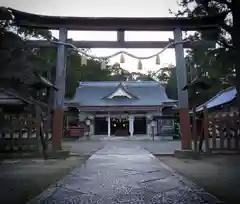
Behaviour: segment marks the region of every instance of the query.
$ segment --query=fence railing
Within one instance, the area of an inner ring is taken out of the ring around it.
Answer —
[[[239,150],[240,127],[239,124],[240,118],[238,114],[234,113],[235,114],[228,114],[230,113],[216,117],[212,117],[208,118],[208,120],[204,128],[206,131],[207,137],[208,135],[210,142],[209,140],[208,148],[211,150]]]
[[[34,117],[28,116],[30,117],[21,118],[17,118],[11,119],[4,123],[5,124],[0,126],[0,151],[1,153],[5,153],[10,152],[8,153],[17,152],[32,152],[41,153],[42,151],[41,139],[40,134],[44,134],[48,137],[47,140],[51,138],[50,132],[49,121],[47,121],[51,118],[44,118],[46,119],[42,121],[40,117]]]
[[[209,115],[207,108],[204,108],[203,115],[201,119],[201,126],[200,130],[198,129],[195,118],[196,118],[194,114],[193,118],[194,118],[192,125],[192,137],[194,145],[194,150],[199,152],[199,144],[202,139],[203,145],[202,150],[206,152],[223,151],[225,150],[230,151],[240,151],[240,117],[238,113],[225,113],[213,114]]]

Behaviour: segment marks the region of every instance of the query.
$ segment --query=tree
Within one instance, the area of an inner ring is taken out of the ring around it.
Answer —
[[[240,60],[238,56],[240,55],[240,48],[239,31],[240,27],[239,22],[239,13],[237,12],[240,8],[240,1],[238,0],[181,0],[180,5],[180,9],[177,14],[178,16],[185,15],[190,16],[194,16],[213,15],[222,12],[227,12],[228,14],[225,20],[218,30],[205,32],[201,31],[196,34],[202,39],[209,39],[217,41],[218,47],[210,50],[208,49],[203,49],[197,48],[189,51],[187,57],[187,64],[191,69],[195,69],[195,74],[199,77],[203,76],[208,78],[212,80],[212,87],[211,92],[216,92],[225,87],[234,84],[236,85],[238,92],[238,97],[240,94]],[[193,3],[195,3],[194,9],[192,7]]]
[[[172,67],[170,71],[170,78],[169,76],[168,82],[166,86],[166,92],[168,97],[172,99],[177,100],[178,98],[177,82],[176,69],[176,67]]]
[[[172,99],[178,100],[177,82],[176,71],[176,67],[172,65],[171,65],[162,68],[156,72],[153,72],[149,74],[158,81],[165,87],[167,96]]]
[[[106,69],[101,69],[101,65],[100,62],[92,59],[88,60],[88,61],[87,65],[82,65],[81,67],[81,56],[77,52],[72,50],[68,52],[67,64],[66,85],[66,97],[71,98],[74,94],[76,89],[79,85],[80,80],[81,81],[106,81],[113,80],[116,78],[115,74],[111,72],[111,70],[108,65]]]
[[[33,29],[17,28],[19,27],[12,26],[12,24],[14,17],[8,9],[4,8],[0,8],[0,37],[1,41],[0,46],[0,51],[1,59],[0,57],[1,69],[1,87],[9,87],[17,89],[19,92],[23,92],[24,95],[33,87],[31,86],[37,79],[37,73],[36,64],[33,63],[33,59],[36,57],[34,49],[24,47],[24,38],[27,38],[31,36],[40,36],[43,38],[47,39],[51,38],[51,34],[49,31],[45,31]]]

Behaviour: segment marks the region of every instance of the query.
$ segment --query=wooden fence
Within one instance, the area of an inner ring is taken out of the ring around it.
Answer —
[[[201,139],[201,135],[203,138],[203,146],[202,150],[205,152],[231,151],[240,151],[240,141],[239,143],[240,135],[240,117],[238,113],[233,113],[211,114],[211,117],[208,113],[208,109],[204,108],[202,121],[201,122],[201,132],[197,131],[197,127],[196,120],[195,116],[193,116],[194,120],[192,124],[194,149],[195,151],[199,151],[198,145]]]
[[[41,134],[44,134],[46,136],[46,140],[50,139],[49,133],[50,131],[49,123],[50,117],[43,120],[41,119],[41,115],[39,114],[35,116],[37,117],[28,116],[26,117],[10,118],[4,123],[4,127],[3,125],[1,125],[0,132],[0,152],[3,153],[24,152],[38,153],[42,153],[42,148]]]

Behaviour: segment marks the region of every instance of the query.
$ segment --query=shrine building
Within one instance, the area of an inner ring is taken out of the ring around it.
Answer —
[[[120,136],[147,135],[151,135],[151,130],[150,123],[154,116],[161,116],[165,108],[170,109],[176,106],[176,101],[169,99],[166,94],[165,89],[159,82],[153,81],[108,81],[106,82],[80,82],[79,86],[76,90],[75,96],[70,100],[65,101],[65,105],[69,111],[72,109],[77,109],[79,114],[78,113],[79,121],[90,120],[90,128],[91,134],[97,135]],[[157,122],[155,129],[156,135],[159,131],[159,128],[172,128],[173,124],[173,120],[162,120]]]

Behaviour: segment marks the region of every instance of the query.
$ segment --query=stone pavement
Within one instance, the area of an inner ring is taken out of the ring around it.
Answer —
[[[78,141],[64,141],[63,146],[71,147],[71,153],[78,155],[90,155],[94,154],[97,150],[104,148],[105,146],[109,146],[122,147],[134,148],[137,146],[141,147],[141,148],[145,149],[155,155],[169,155],[173,154],[176,149],[181,149],[181,141],[173,141],[165,140],[159,141],[161,140],[149,141],[111,141],[107,140],[103,141],[104,140],[98,141],[82,141],[76,140]]]
[[[140,147],[136,146],[134,148],[126,146],[122,146],[106,145],[104,148],[98,151],[87,161],[85,165],[74,170],[64,179],[51,187],[29,202],[29,204],[50,204],[54,203],[63,204],[83,204],[88,203],[95,204],[117,204],[121,203],[146,204],[213,204],[221,203],[216,198],[205,192],[194,184],[178,175],[162,163],[150,153]]]

